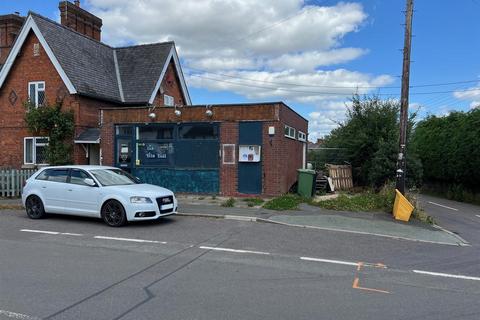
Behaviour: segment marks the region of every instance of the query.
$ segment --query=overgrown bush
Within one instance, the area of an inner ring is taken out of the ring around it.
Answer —
[[[235,199],[231,197],[231,198],[228,199],[224,201],[221,205],[223,207],[234,207],[235,203]]]
[[[74,118],[73,111],[62,111],[62,104],[56,104],[52,106],[48,105],[40,107],[36,107],[29,103],[25,103],[25,107],[27,108],[25,119],[27,126],[32,133],[38,135],[48,136],[49,140],[48,146],[46,148],[46,158],[48,163],[52,165],[62,165],[71,163],[71,158],[73,145],[72,143],[74,131]]]
[[[478,183],[480,176],[480,109],[475,109],[468,112],[453,112],[444,117],[431,116],[419,122],[414,131],[412,142],[423,164],[425,181],[431,184],[439,185],[442,190],[449,198],[462,201],[468,201],[468,198],[472,198],[474,193],[479,191]]]
[[[325,138],[325,147],[344,148],[349,162],[352,164],[354,183],[358,185],[370,186],[378,190],[386,181],[395,179],[396,165],[398,152],[399,130],[399,103],[395,100],[382,100],[377,97],[360,97],[356,94],[352,99],[352,105],[347,109],[346,120]],[[416,148],[410,148],[407,143],[407,184],[411,186],[420,184],[422,177],[422,166],[416,155]],[[409,120],[408,137],[417,114],[413,113]]]
[[[264,208],[272,210],[293,210],[297,209],[299,204],[306,201],[306,200],[301,197],[297,195],[291,194],[286,194],[279,197],[273,199],[267,202],[263,205],[263,209]]]
[[[345,194],[340,194],[337,198],[323,201],[315,202],[313,204],[326,209],[344,211],[359,211],[370,212],[381,211],[390,213],[393,211],[393,207],[395,196],[395,192],[393,186],[390,184],[384,186],[378,193],[373,190],[369,190],[359,193],[351,195]]]

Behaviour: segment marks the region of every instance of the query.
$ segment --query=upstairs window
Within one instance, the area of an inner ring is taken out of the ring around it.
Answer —
[[[43,106],[45,101],[45,83],[44,81],[41,81],[37,82],[29,82],[28,93],[29,97],[29,101],[36,107]]]
[[[300,131],[298,131],[298,140],[304,142],[306,141],[306,134]]]
[[[164,94],[164,105],[167,106],[174,106],[174,98],[171,96]]]
[[[285,129],[284,131],[285,137],[292,138],[292,139],[296,139],[296,130],[294,128],[287,125],[285,125]]]

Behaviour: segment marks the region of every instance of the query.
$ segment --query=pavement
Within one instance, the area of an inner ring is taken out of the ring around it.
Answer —
[[[235,207],[222,207],[221,203],[227,198],[216,197],[185,195],[178,195],[180,215],[258,222],[274,223],[288,226],[331,231],[369,235],[379,237],[390,238],[441,244],[465,246],[470,244],[457,232],[452,232],[439,225],[432,225],[413,220],[407,223],[395,220],[388,213],[352,212],[332,211],[305,204],[301,204],[298,210],[274,211],[265,209],[259,206],[249,208],[244,201],[237,199]],[[21,205],[20,199],[0,199],[0,208],[14,208]]]

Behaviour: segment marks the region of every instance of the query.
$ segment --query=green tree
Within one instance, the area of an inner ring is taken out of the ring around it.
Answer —
[[[71,156],[73,147],[72,142],[74,130],[74,118],[73,111],[62,111],[62,104],[48,105],[40,107],[35,107],[29,103],[26,103],[27,113],[26,111],[25,119],[27,126],[32,133],[35,134],[48,136],[49,140],[49,143],[46,149],[46,157],[49,164],[54,165],[60,165],[67,164],[72,162]]]
[[[361,97],[356,95],[351,98],[352,104],[347,110],[345,122],[331,132],[326,138],[325,146],[330,147],[345,148],[348,160],[352,165],[355,184],[370,186],[377,188],[389,181],[395,179],[395,170],[398,151],[399,127],[399,102],[392,100],[381,100],[377,96],[369,97]],[[422,171],[413,148],[407,148],[407,179],[409,185],[420,184]],[[409,120],[409,134],[414,123],[415,113]]]

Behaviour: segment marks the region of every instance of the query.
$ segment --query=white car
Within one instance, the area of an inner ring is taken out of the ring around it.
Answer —
[[[27,180],[22,193],[22,202],[29,217],[33,219],[39,219],[45,217],[46,213],[67,214],[102,218],[108,226],[116,227],[124,225],[128,221],[136,221],[151,220],[177,213],[177,201],[172,191],[158,186],[140,183],[137,178],[118,168],[103,166],[58,166],[42,168]]]

